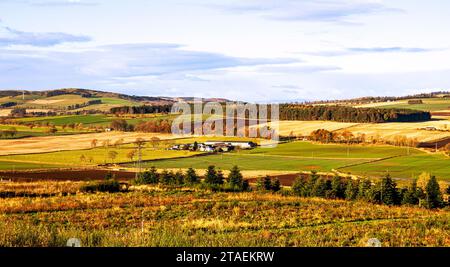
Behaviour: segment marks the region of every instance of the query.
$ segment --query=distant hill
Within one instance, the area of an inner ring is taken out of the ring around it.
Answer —
[[[52,97],[63,95],[76,95],[87,98],[114,98],[138,102],[145,102],[148,104],[168,104],[176,102],[180,100],[188,102],[194,101],[195,97],[169,97],[159,96],[155,97],[151,96],[140,96],[123,94],[111,92],[88,89],[74,88],[63,88],[61,89],[48,90],[40,91],[16,90],[6,90],[0,91],[0,97],[19,97],[24,95],[27,96]],[[202,98],[203,101],[212,101],[225,102],[230,100],[219,98]]]
[[[312,101],[306,103],[308,104],[328,104],[332,103],[337,104],[364,104],[382,102],[389,102],[405,100],[419,99],[430,98],[450,98],[450,91],[438,91],[434,92],[428,93],[423,93],[411,95],[397,97],[391,96],[370,96],[357,98],[338,100],[330,100]]]

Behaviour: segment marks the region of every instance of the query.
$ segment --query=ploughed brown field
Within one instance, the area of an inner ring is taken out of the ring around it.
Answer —
[[[130,181],[134,179],[136,175],[136,172],[124,171],[114,171],[103,169],[88,169],[84,170],[59,170],[37,171],[4,171],[0,172],[0,179],[9,180],[17,182],[26,182],[49,181],[81,181],[104,180],[107,174],[110,173],[119,181]],[[267,173],[272,178],[278,178],[283,186],[291,186],[292,184],[299,175],[298,173],[285,174]],[[255,183],[262,176],[251,173],[245,174],[243,175],[248,179],[250,183]],[[198,174],[203,174],[201,170]]]

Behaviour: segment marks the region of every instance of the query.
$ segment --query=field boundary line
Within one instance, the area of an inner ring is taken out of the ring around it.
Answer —
[[[234,156],[250,156],[269,157],[277,157],[284,158],[311,159],[318,159],[333,160],[347,160],[345,159],[352,160],[380,160],[384,158],[352,158],[344,157],[346,158],[332,157],[317,157],[297,156],[278,155],[270,154],[266,155],[256,154],[241,154],[231,153],[229,154],[225,154],[223,155]]]
[[[358,163],[353,164],[340,167],[339,167],[335,170],[340,170],[340,169],[353,167],[362,165],[367,164],[369,164],[379,162],[386,160],[402,157],[405,157],[405,155],[395,155],[397,156],[393,156],[385,158],[378,159],[370,161]]]

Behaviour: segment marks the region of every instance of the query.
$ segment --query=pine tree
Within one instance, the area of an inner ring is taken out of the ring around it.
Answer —
[[[263,190],[270,191],[272,187],[272,182],[270,177],[268,176],[266,176],[263,181]]]
[[[238,167],[239,166],[234,166],[230,171],[228,178],[228,182],[231,188],[239,190],[242,190],[243,188],[243,177]]]
[[[205,179],[205,183],[211,185],[215,184],[217,180],[217,172],[215,168],[215,166],[211,165],[212,166],[208,166],[208,167]]]
[[[312,194],[313,196],[318,197],[325,197],[327,189],[327,186],[326,181],[324,178],[320,178],[316,180],[316,182],[313,187]]]
[[[437,181],[435,176],[432,176],[428,182],[425,193],[426,193],[426,200],[425,198],[426,203],[426,207],[430,209],[440,208],[443,206],[443,202],[442,195],[440,189],[440,187]]]
[[[264,178],[260,177],[262,178],[257,179],[256,186],[257,190],[262,191],[264,191],[265,190],[264,185],[265,178]]]
[[[197,176],[196,172],[193,168],[189,168],[186,173],[185,179],[185,183],[190,185],[198,183],[199,179],[198,174]]]
[[[314,185],[315,187],[316,182],[320,177],[317,173],[316,171],[312,171],[310,177],[310,178],[307,185],[307,191],[310,192],[310,195],[313,195]]]
[[[295,195],[305,197],[309,196],[310,192],[308,192],[308,186],[307,188],[308,181],[307,183],[306,179],[301,176],[299,176],[294,182],[292,186],[292,189]]]
[[[150,167],[152,168],[148,171],[143,172],[138,178],[138,179],[136,182],[136,183],[141,184],[155,184],[159,182],[159,175],[156,168],[154,167]]]
[[[242,191],[249,191],[250,189],[250,185],[248,181],[249,180],[244,180],[242,184]]]
[[[182,171],[177,171],[174,176],[174,182],[178,185],[183,185],[184,183],[185,177]]]
[[[403,205],[415,205],[419,204],[419,194],[417,186],[417,182],[415,179],[411,184],[409,188],[408,187],[403,195],[402,202]]]
[[[356,182],[352,180],[349,180],[347,184],[347,186],[345,192],[345,199],[348,200],[355,200],[358,192],[358,186]]]
[[[360,183],[359,186],[358,190],[357,199],[363,200],[367,200],[369,199],[368,195],[372,185],[371,181],[367,179],[366,179]]]
[[[369,202],[379,204],[381,204],[381,183],[379,182],[372,186],[371,187],[366,194],[366,198]]]
[[[214,183],[216,185],[220,185],[224,184],[224,182],[225,178],[222,170],[218,170],[220,171],[217,171],[216,179]]]
[[[161,173],[160,178],[160,183],[166,185],[168,185],[173,184],[174,180],[174,176],[173,172],[170,172],[166,170],[165,170]]]
[[[341,199],[345,198],[345,184],[340,176],[336,175],[333,179],[331,183],[331,190],[328,197],[336,199]]]
[[[278,178],[277,178],[275,179],[274,179],[271,185],[271,189],[272,191],[277,192],[281,190],[281,184]]]
[[[382,179],[381,184],[381,201],[383,204],[390,205],[395,205],[399,204],[399,194],[396,183],[393,180],[389,174],[384,178]]]

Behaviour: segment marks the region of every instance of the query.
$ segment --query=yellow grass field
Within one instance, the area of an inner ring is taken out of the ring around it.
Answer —
[[[10,115],[11,111],[11,109],[0,109],[0,117],[5,117]]]
[[[301,172],[297,171],[292,171],[270,170],[242,170],[241,172],[244,178],[252,178],[270,176],[280,176],[282,175],[297,174]],[[162,169],[157,169],[159,173],[165,170],[176,172],[179,171],[185,172],[189,169],[183,168],[166,168]],[[199,169],[195,168],[195,170],[198,175],[202,176],[206,175],[206,169]],[[138,169],[136,168],[125,168],[121,166],[122,169],[126,169],[128,171],[138,171]],[[223,174],[226,176],[228,176],[230,172],[229,170],[225,169],[226,170],[222,170]],[[330,174],[328,173],[320,173],[323,174]]]
[[[326,121],[279,121],[279,134],[283,136],[288,136],[292,133],[295,135],[299,135],[308,136],[314,131],[318,129],[325,129],[331,131],[335,131],[345,129],[354,126],[358,125],[358,123],[346,123]],[[269,126],[273,128],[273,124],[269,123]]]
[[[388,105],[393,105],[404,104],[408,101],[393,101],[391,102],[380,102],[364,104],[360,105],[357,105],[354,107],[359,108],[373,108],[380,107]]]
[[[147,141],[154,137],[158,137],[162,140],[176,139],[176,136],[168,134],[136,133],[112,132],[104,133],[82,134],[78,135],[62,136],[55,136],[35,137],[17,140],[0,140],[0,155],[26,154],[35,153],[55,152],[56,151],[74,150],[87,149],[91,147],[91,141],[97,138],[99,146],[103,141],[110,140],[111,144],[122,138],[124,143],[132,143],[138,138],[142,138]]]
[[[367,137],[378,137],[387,140],[391,140],[396,136],[405,136],[409,138],[416,138],[421,142],[427,142],[437,140],[444,138],[450,137],[450,131],[428,131],[423,128],[430,127],[434,127],[440,130],[450,130],[450,121],[446,120],[434,120],[436,121],[422,122],[392,123],[369,124],[367,123],[347,123],[323,121],[279,121],[279,133],[283,136],[288,136],[292,133],[297,136],[299,135],[306,136],[310,135],[314,130],[321,129],[325,129],[331,131],[341,132],[347,130],[355,134],[366,134]]]
[[[52,100],[44,99],[38,99],[40,100],[35,100],[30,102],[31,105],[35,104],[38,105],[48,105],[62,102],[65,100],[63,99],[56,99]]]
[[[450,121],[441,120],[439,121],[419,122],[397,123],[369,124],[361,124],[348,128],[348,130],[355,134],[362,133],[366,134],[368,137],[373,136],[378,136],[386,140],[392,140],[396,136],[405,136],[408,138],[417,138],[421,142],[428,142],[445,138],[450,137],[450,131],[428,131],[423,128],[430,127],[434,127],[437,129],[445,130],[444,129],[450,130]]]

